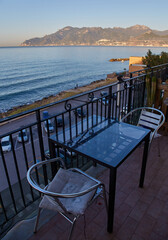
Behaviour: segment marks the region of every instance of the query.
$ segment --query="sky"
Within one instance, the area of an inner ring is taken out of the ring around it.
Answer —
[[[99,27],[106,28],[121,27],[126,28],[137,24],[144,25],[156,30],[168,30],[168,0],[138,0],[140,1],[132,0],[0,0],[0,46],[18,46],[23,42],[28,39],[36,37],[42,37],[49,34],[54,33],[60,29],[67,26],[78,27]]]

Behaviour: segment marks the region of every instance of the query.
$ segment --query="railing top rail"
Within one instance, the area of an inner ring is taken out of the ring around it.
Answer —
[[[166,64],[163,64],[151,67],[143,68],[140,70],[134,71],[129,73],[132,74],[140,72],[144,72],[142,71],[146,72],[148,70],[159,68],[163,67],[168,66],[168,63],[164,63]]]

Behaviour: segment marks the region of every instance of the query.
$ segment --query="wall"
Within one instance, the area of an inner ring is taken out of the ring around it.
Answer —
[[[129,58],[129,72],[132,72],[137,71],[142,69],[144,69],[142,68],[146,66],[142,64],[142,57],[132,56]]]

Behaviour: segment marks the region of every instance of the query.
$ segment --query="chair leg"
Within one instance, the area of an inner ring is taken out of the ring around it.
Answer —
[[[108,207],[106,195],[105,188],[104,184],[102,187],[103,191],[103,196],[105,204],[107,214],[108,216]]]
[[[34,233],[38,232],[37,231],[37,229],[39,221],[40,213],[42,209],[40,208],[39,207],[37,215],[34,229]]]
[[[160,157],[160,145],[159,136],[158,139],[158,157]]]
[[[74,226],[76,222],[77,218],[75,217],[73,220],[72,226],[70,232],[69,236],[69,240],[71,239],[74,227]]]

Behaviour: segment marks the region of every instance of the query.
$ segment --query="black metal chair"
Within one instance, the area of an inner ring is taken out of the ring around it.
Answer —
[[[42,194],[42,199],[40,203],[37,217],[35,225],[34,232],[36,232],[39,220],[41,209],[48,209],[53,210],[58,212],[68,220],[72,225],[69,236],[69,239],[71,239],[75,223],[78,218],[85,213],[87,206],[91,204],[96,198],[102,194],[104,199],[105,205],[107,211],[107,202],[106,198],[105,187],[103,183],[92,177],[80,170],[75,168],[65,169],[65,164],[61,158],[55,158],[37,163],[30,167],[27,173],[27,180],[31,186]],[[34,177],[36,176],[35,171],[36,171],[43,166],[54,162],[58,164],[62,165],[63,168],[60,167],[58,171],[50,183],[46,186],[41,186],[35,181]]]

